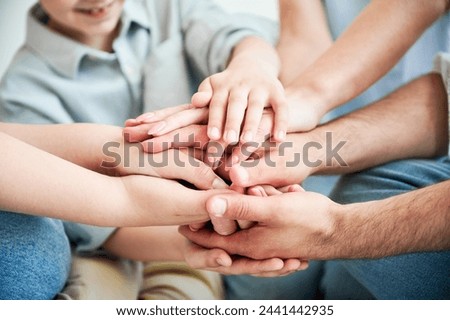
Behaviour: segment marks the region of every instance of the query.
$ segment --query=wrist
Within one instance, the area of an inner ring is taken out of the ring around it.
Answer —
[[[295,132],[308,131],[314,128],[319,124],[320,120],[327,112],[327,104],[320,92],[314,88],[308,87],[304,87],[297,89],[291,86],[285,89],[287,101],[288,101],[290,117],[288,127],[288,132]]]
[[[280,59],[275,48],[264,40],[256,36],[248,36],[241,41],[234,49],[228,64],[227,69],[237,68],[238,71],[247,70],[250,68],[256,68],[256,70],[263,70],[266,72],[270,72],[271,75],[278,77],[281,67]]]
[[[354,204],[344,205],[329,200],[332,202],[329,209],[330,223],[326,234],[328,235],[323,243],[325,248],[320,259],[324,259],[328,260],[349,258],[351,256],[349,248],[352,240],[350,236],[354,233],[352,230],[353,216],[348,212],[355,212],[350,207]]]
[[[290,96],[293,101],[305,101],[314,107],[320,117],[322,117],[335,106],[333,94],[334,90],[333,85],[325,78],[321,77],[315,72],[313,76],[308,75],[308,71],[312,68],[308,68],[301,77],[297,78],[297,80],[291,83],[286,89],[286,93]]]
[[[263,56],[259,56],[255,54],[251,53],[241,53],[233,57],[226,69],[229,70],[234,70],[237,72],[242,72],[242,70],[257,70],[258,73],[262,72],[275,78],[277,78],[279,74],[280,70],[280,64],[278,60],[274,61],[269,61],[269,59]]]
[[[297,155],[294,157],[300,158],[301,164],[295,166],[302,174],[301,181],[312,175],[317,174],[321,172],[326,160],[326,154],[324,144],[322,140],[322,135],[317,134],[315,130],[309,131],[311,132],[288,134],[289,139],[286,141],[290,141],[293,143],[294,153]]]

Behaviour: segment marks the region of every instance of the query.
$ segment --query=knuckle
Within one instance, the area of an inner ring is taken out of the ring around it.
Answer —
[[[237,219],[240,220],[240,219],[245,220],[249,213],[250,207],[249,209],[249,204],[245,201],[241,199],[239,199],[235,204],[233,208],[231,209],[233,210],[235,214]]]
[[[198,165],[196,168],[196,175],[199,177],[208,178],[206,179],[210,180],[209,182],[211,185],[213,181],[215,176],[211,168],[199,161],[197,161]]]

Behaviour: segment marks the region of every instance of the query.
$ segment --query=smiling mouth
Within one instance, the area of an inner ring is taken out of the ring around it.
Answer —
[[[92,15],[94,16],[103,14],[105,12],[109,9],[111,8],[115,1],[116,0],[112,0],[103,5],[99,7],[91,8],[78,8],[75,10],[81,13]]]

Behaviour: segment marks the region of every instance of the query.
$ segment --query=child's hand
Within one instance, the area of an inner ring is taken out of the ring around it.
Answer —
[[[228,144],[234,144],[240,142],[251,142],[255,141],[264,108],[271,107],[275,113],[272,137],[277,141],[283,141],[288,128],[288,107],[283,88],[275,73],[268,67],[256,62],[253,57],[252,61],[245,59],[230,63],[229,67],[223,72],[213,75],[204,80],[199,87],[199,91],[192,98],[192,105],[202,108],[209,105],[208,136],[211,140],[217,141],[222,139]]]

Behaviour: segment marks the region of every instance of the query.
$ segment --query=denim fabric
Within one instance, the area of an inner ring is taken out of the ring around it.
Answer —
[[[380,259],[355,260],[337,261],[332,264],[327,263],[325,269],[341,269],[339,279],[325,276],[322,285],[326,297],[332,299],[340,298],[333,293],[337,283],[352,283],[356,281],[370,292],[376,299],[450,299],[450,251],[401,255]],[[432,160],[404,160],[394,162],[359,173],[346,176],[341,179],[331,196],[336,201],[340,203],[348,203],[361,202],[386,198],[441,182],[450,179],[450,158],[446,156]],[[358,294],[352,295],[350,289],[347,298],[358,298]],[[344,285],[340,287],[348,292],[349,288]],[[338,271],[328,271],[334,274]]]
[[[69,274],[71,261],[70,246],[61,221],[7,212],[0,212],[0,299],[52,299],[64,286]]]

